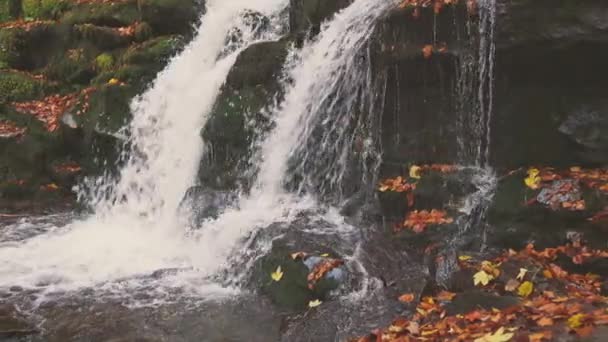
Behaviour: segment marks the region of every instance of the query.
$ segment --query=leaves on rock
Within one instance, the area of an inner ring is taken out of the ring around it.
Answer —
[[[403,227],[408,228],[412,230],[417,233],[421,233],[430,225],[436,225],[449,224],[453,222],[453,219],[449,217],[445,211],[433,209],[431,211],[423,210],[421,211],[415,210],[409,213],[406,219],[403,224]],[[402,228],[398,227],[397,231],[400,231]]]
[[[0,138],[9,138],[22,136],[26,131],[26,128],[20,127],[13,123],[9,121],[0,121]]]
[[[338,259],[329,258],[323,260],[316,264],[312,270],[308,275],[307,279],[308,283],[308,288],[312,290],[315,286],[317,282],[321,279],[328,273],[335,268],[340,266],[344,264],[344,260]]]
[[[315,300],[313,300],[308,303],[309,308],[314,308],[320,306],[322,303],[323,302],[317,299]]]
[[[399,298],[398,298],[400,302],[405,303],[411,303],[414,299],[415,298],[414,294],[410,293],[406,294],[401,295]]]
[[[488,285],[494,278],[493,274],[489,274],[482,270],[474,274],[473,278],[474,282],[474,285],[480,285],[480,284],[484,286]]]

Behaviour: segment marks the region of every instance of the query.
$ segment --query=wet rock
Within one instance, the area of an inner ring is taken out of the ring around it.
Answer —
[[[340,10],[348,6],[353,1],[349,0],[290,0],[290,29],[291,33],[299,33],[311,30],[315,33],[319,32],[321,23],[328,19]]]
[[[180,204],[181,210],[186,210],[191,216],[194,225],[199,226],[206,219],[213,218],[217,218],[220,213],[227,207],[235,201],[236,195],[230,192],[213,190],[200,186],[189,188]]]
[[[12,338],[21,337],[37,333],[36,328],[29,323],[22,316],[13,306],[9,305],[4,305],[0,307],[0,338]]]
[[[209,146],[202,161],[200,169],[199,178],[204,184],[209,184],[218,188],[233,188],[238,185],[242,185],[247,180],[240,178],[243,174],[240,170],[248,168],[246,163],[251,152],[250,148],[258,133],[267,131],[271,124],[263,109],[274,103],[275,99],[280,96],[280,78],[283,64],[287,55],[287,48],[289,41],[285,40],[258,43],[251,46],[242,52],[232,68],[211,112],[205,127],[201,130],[201,135]]]
[[[559,127],[559,131],[573,141],[582,148],[582,159],[591,163],[608,164],[608,103],[595,105],[591,104],[586,105],[570,114],[566,119]]]
[[[285,237],[273,240],[270,252],[257,262],[253,271],[253,283],[260,288],[261,292],[270,298],[273,303],[281,308],[298,311],[307,307],[309,302],[318,299],[322,301],[330,300],[331,293],[348,280],[348,272],[344,266],[339,266],[327,273],[311,287],[306,279],[316,266],[325,261],[340,258],[335,252],[320,244],[312,238],[297,234],[288,233]],[[280,265],[283,275],[280,281],[275,281],[271,278],[271,274],[276,271]],[[307,256],[295,259],[290,255],[297,252],[306,252]],[[299,237],[294,239],[295,235]]]
[[[163,35],[179,33],[184,34],[192,31],[197,20],[205,12],[205,0],[144,0],[140,2],[141,19],[149,23],[155,33]]]

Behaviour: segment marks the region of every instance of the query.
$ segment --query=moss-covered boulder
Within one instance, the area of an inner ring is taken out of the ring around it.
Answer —
[[[256,132],[266,131],[271,123],[268,118],[264,115],[263,110],[275,100],[276,96],[280,96],[280,79],[283,63],[287,55],[288,40],[281,40],[272,42],[264,42],[252,45],[241,53],[230,72],[206,124],[201,133],[202,137],[211,147],[200,173],[199,178],[206,184],[221,187],[233,187],[239,182],[237,168],[251,153],[250,147],[254,141]]]
[[[90,24],[99,26],[118,27],[128,26],[132,23],[142,19],[135,0],[128,1],[108,2],[96,2],[84,3],[74,6],[63,14],[59,20],[64,24],[70,26],[81,24]]]
[[[14,28],[6,28],[0,29],[0,68],[7,67],[23,70],[31,70],[44,67],[52,56],[54,51],[63,47],[69,35],[64,26],[53,25],[49,23],[39,23],[27,29],[18,27]]]
[[[43,94],[44,82],[27,74],[11,71],[0,71],[0,103],[16,102],[21,101],[31,100],[40,96]]]
[[[253,276],[253,281],[263,294],[269,297],[275,305],[288,310],[301,310],[307,308],[311,300],[318,300],[325,301],[330,299],[331,292],[339,287],[347,279],[347,272],[344,266],[340,266],[332,269],[328,272],[313,286],[309,286],[308,276],[318,264],[336,257],[336,254],[327,248],[306,246],[306,240],[294,242],[287,238],[273,241],[272,250],[254,265]],[[307,252],[313,254],[302,257],[292,257],[292,254],[297,252]],[[281,276],[278,281],[271,276],[280,267]]]

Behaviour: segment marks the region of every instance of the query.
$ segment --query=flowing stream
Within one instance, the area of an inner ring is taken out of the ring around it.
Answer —
[[[188,220],[177,210],[186,190],[194,184],[203,148],[199,133],[226,77],[239,52],[256,41],[278,39],[282,27],[280,14],[287,4],[285,0],[241,1],[217,1],[209,2],[196,38],[158,77],[150,89],[132,103],[133,121],[126,131],[130,137],[125,154],[128,160],[117,178],[103,177],[88,182],[90,191],[81,193],[83,198],[88,198],[95,211],[91,217],[75,218],[67,225],[49,225],[34,235],[18,240],[4,241],[0,247],[0,287],[20,286],[55,293],[93,287],[116,295],[132,289],[149,289],[152,282],[156,296],[164,296],[169,288],[178,288],[193,295],[207,296],[211,293],[232,293],[236,289],[223,287],[211,279],[238,254],[242,244],[258,230],[278,222],[288,222],[302,211],[317,208],[315,193],[327,190],[324,185],[310,187],[307,195],[287,189],[285,183],[293,172],[307,173],[306,181],[323,176],[337,187],[348,170],[346,159],[354,136],[362,140],[360,154],[367,156],[377,154],[372,139],[354,133],[373,129],[370,102],[359,96],[370,87],[369,61],[365,60],[366,45],[378,19],[395,1],[358,0],[325,24],[319,36],[299,49],[294,48],[287,64],[284,101],[271,110],[276,126],[262,142],[257,157],[258,178],[250,194],[239,199],[238,204],[225,210],[217,219],[209,219],[193,231],[188,225]],[[257,10],[272,19],[269,28],[260,36],[241,16],[244,10]],[[336,158],[336,164],[309,167],[310,159],[319,157]],[[324,211],[337,231],[351,228],[330,212]],[[226,38],[235,27],[244,35],[237,43]],[[379,159],[364,162],[373,169]],[[328,115],[331,111],[339,114],[335,122]],[[22,224],[9,228],[18,231],[27,227]],[[180,270],[162,274],[162,270]],[[295,171],[288,165],[295,162]],[[320,134],[310,133],[320,129]]]

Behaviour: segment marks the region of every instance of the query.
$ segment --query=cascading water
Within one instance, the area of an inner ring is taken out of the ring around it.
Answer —
[[[212,0],[207,2],[207,9],[196,37],[161,73],[148,91],[132,103],[133,121],[127,130],[130,137],[128,159],[117,180],[101,178],[94,181],[91,203],[95,210],[94,215],[81,221],[76,221],[64,227],[50,227],[42,234],[20,241],[6,241],[0,247],[0,287],[16,285],[27,287],[45,285],[51,290],[80,288],[151,273],[158,270],[176,268],[194,270],[198,279],[214,271],[222,261],[214,257],[213,240],[189,236],[185,225],[179,218],[176,210],[187,188],[194,183],[202,149],[199,132],[226,76],[240,51],[257,40],[276,39],[281,32],[275,31],[282,26],[272,22],[266,33],[260,35],[242,16],[244,10],[256,10],[276,21],[286,5],[286,0],[258,0],[253,2],[244,0]],[[236,27],[240,33],[239,39],[233,40],[227,38]]]

